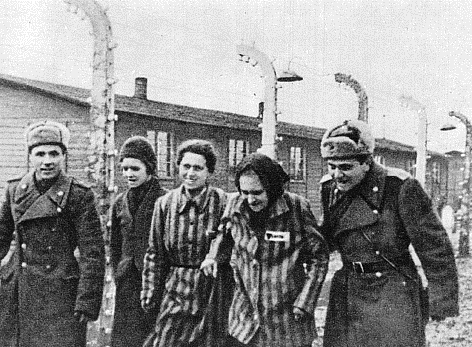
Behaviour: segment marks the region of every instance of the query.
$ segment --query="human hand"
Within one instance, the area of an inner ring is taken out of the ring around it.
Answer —
[[[217,262],[213,259],[205,259],[201,264],[200,269],[205,275],[206,276],[212,275],[215,279],[217,275]]]
[[[75,311],[74,313],[74,317],[77,319],[80,324],[85,324],[92,320],[92,319],[83,312],[81,311]]]
[[[442,321],[446,319],[446,317],[438,315],[431,315],[431,319],[434,321],[438,322]]]
[[[143,310],[147,313],[151,312],[155,307],[155,303],[151,301],[151,298],[144,298],[146,299],[141,299],[141,306]]]
[[[230,219],[225,219],[223,222],[222,220],[218,228],[219,233],[220,232],[222,232],[226,230],[230,230],[233,224],[232,223]]]
[[[308,314],[303,310],[297,307],[294,307],[293,310],[294,318],[296,322],[302,321]]]

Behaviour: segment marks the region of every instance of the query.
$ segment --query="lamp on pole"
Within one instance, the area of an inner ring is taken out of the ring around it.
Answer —
[[[470,175],[471,156],[472,156],[471,150],[472,142],[472,125],[467,117],[459,112],[450,111],[448,116],[458,118],[466,127],[465,159],[464,178],[462,184],[461,212],[463,212],[459,237],[459,257],[468,257],[470,254],[469,236],[470,224],[470,212],[472,211],[471,196],[470,197],[472,183]],[[445,131],[455,129],[455,125],[446,125],[440,128]]]
[[[409,96],[402,95],[399,97],[400,105],[409,109],[417,112],[418,116],[418,127],[417,146],[416,150],[417,154],[416,163],[416,178],[424,188],[425,186],[426,166],[427,144],[427,116],[425,110],[425,106],[420,103],[416,100]]]
[[[237,51],[241,60],[254,66],[259,65],[262,71],[263,77],[265,81],[264,106],[262,109],[262,135],[260,152],[268,156],[273,159],[277,158],[276,149],[276,145],[277,105],[277,82],[292,82],[304,79],[289,69],[285,71],[278,78],[272,62],[265,54],[253,47],[245,45],[237,45]]]

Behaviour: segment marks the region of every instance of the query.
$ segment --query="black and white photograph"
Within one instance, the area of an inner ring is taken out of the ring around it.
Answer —
[[[1,33],[0,38],[0,347],[464,347],[472,345],[472,259],[469,240],[472,221],[472,83],[472,3],[466,0],[197,0],[0,0]]]

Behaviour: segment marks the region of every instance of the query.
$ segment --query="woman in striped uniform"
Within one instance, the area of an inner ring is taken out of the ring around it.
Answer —
[[[219,273],[219,266],[215,266],[215,261],[231,243],[225,241],[224,235],[230,235],[233,240],[231,263],[235,279],[235,289],[229,313],[229,332],[232,338],[225,346],[290,347],[310,346],[317,335],[314,317],[314,310],[328,267],[328,248],[323,238],[316,229],[316,222],[310,208],[308,200],[296,194],[285,192],[283,187],[289,178],[280,165],[265,155],[255,153],[244,158],[237,166],[235,182],[239,192],[229,198],[222,221],[224,226],[212,244],[211,250],[202,266],[205,275]]]
[[[223,290],[231,290],[232,275],[228,263],[222,264],[223,268],[216,281],[205,276],[199,269],[209,249],[210,243],[218,227],[225,203],[225,193],[220,189],[209,186],[207,182],[209,177],[215,171],[216,157],[213,147],[210,142],[202,140],[188,140],[178,148],[177,163],[182,184],[157,200],[150,232],[149,245],[144,259],[143,286],[141,297],[141,305],[146,311],[160,305],[159,312],[154,330],[145,342],[144,347],[211,346],[221,346],[226,330],[227,312],[218,310],[226,306],[218,300],[229,300],[229,295],[223,295]]]

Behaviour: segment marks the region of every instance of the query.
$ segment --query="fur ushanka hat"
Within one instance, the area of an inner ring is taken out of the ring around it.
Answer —
[[[65,125],[61,123],[49,120],[44,121],[40,121],[32,124],[26,129],[25,135],[28,149],[30,152],[34,147],[42,145],[59,145],[65,153],[69,144],[70,136],[70,132]]]
[[[327,130],[322,139],[321,144],[321,156],[325,159],[344,159],[373,154],[375,144],[375,140],[371,133],[367,123],[359,120],[346,120],[341,124]]]

